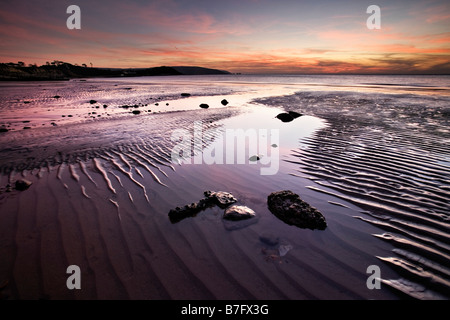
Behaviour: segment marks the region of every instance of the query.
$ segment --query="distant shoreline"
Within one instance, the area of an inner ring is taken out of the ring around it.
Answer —
[[[0,63],[0,81],[67,81],[75,78],[122,77],[157,76],[184,75],[203,75],[232,74],[228,71],[198,67],[183,66],[179,67],[169,67],[165,66],[148,68],[131,68],[125,69],[103,68],[98,68],[74,65],[59,61],[55,61],[50,64],[40,66],[34,65],[25,66],[23,63]]]

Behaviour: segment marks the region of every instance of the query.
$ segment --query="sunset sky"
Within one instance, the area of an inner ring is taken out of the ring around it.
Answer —
[[[91,63],[96,67],[109,67],[200,66],[244,73],[450,73],[450,5],[448,0],[431,1],[421,0],[402,1],[392,0],[349,1],[255,0],[173,0],[155,1],[133,0],[124,1],[62,0],[48,1],[0,0],[0,62],[12,62],[23,61],[27,64],[36,63],[41,66],[47,61],[60,60],[75,64]],[[77,4],[81,10],[81,30],[69,30],[66,26],[67,15],[66,10],[70,4]],[[377,4],[381,9],[381,30],[369,30],[366,25],[368,5]]]

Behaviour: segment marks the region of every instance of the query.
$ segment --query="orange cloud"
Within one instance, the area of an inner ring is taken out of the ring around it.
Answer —
[[[37,19],[18,10],[0,9],[0,59],[4,62],[28,59],[32,62],[42,63],[54,59],[75,63],[93,62],[95,66],[112,67],[148,67],[158,65],[198,65],[240,72],[306,73],[375,72],[403,71],[408,72],[432,70],[440,70],[435,66],[441,66],[446,70],[450,48],[450,32],[438,26],[447,20],[447,11],[423,10],[420,18],[424,25],[427,18],[434,23],[426,28],[417,28],[410,32],[414,22],[409,17],[394,23],[385,22],[380,30],[367,30],[364,21],[356,20],[354,14],[332,16],[332,20],[318,21],[316,25],[306,26],[303,21],[276,16],[271,16],[269,12],[257,13],[228,12],[225,17],[189,5],[190,10],[180,10],[180,2],[156,0],[150,3],[126,2],[112,2],[106,13],[101,5],[92,4],[90,14],[83,17],[82,30],[75,32],[66,28],[64,16],[59,20],[51,16],[47,19]],[[388,18],[392,8],[383,8]],[[418,14],[422,11],[415,9]]]

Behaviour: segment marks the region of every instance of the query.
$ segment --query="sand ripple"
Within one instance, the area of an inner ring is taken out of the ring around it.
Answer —
[[[8,133],[8,144],[3,144],[0,159],[0,187],[23,177],[32,180],[34,186],[25,192],[0,193],[1,216],[0,275],[9,279],[7,291],[11,298],[33,299],[355,299],[397,297],[398,293],[420,299],[448,299],[450,295],[450,220],[450,188],[449,133],[440,106],[395,107],[393,99],[385,96],[364,99],[347,94],[299,94],[265,100],[267,105],[281,106],[326,119],[327,127],[300,141],[301,147],[290,151],[285,160],[292,171],[271,177],[262,177],[250,166],[192,166],[188,168],[172,164],[170,152],[173,143],[167,128],[189,128],[194,121],[202,120],[209,129],[220,128],[218,121],[241,113],[232,108],[169,113],[127,117]],[[346,220],[326,212],[331,227],[321,233],[299,231],[281,223],[269,213],[264,200],[274,188],[301,185],[306,177],[315,184],[306,190],[317,196],[325,194],[342,200],[346,204],[317,197],[320,205],[345,212],[354,204],[360,213]],[[221,224],[221,212],[214,208],[182,223],[172,224],[167,216],[168,210],[198,198],[203,190],[217,188],[239,193],[239,198],[261,215],[260,221],[241,232],[226,230]],[[372,292],[365,287],[367,261],[376,260],[383,266],[382,282],[396,293]],[[79,265],[83,271],[81,291],[67,291],[65,269],[72,264]],[[282,257],[278,247],[271,247],[259,240],[266,230],[280,236],[279,245],[294,248]],[[356,229],[354,225],[376,227],[373,236]],[[203,146],[215,138],[212,133],[203,140]],[[374,243],[392,251],[383,251]],[[83,102],[91,96],[79,97]]]
[[[363,209],[362,216],[355,217],[380,228],[380,233],[374,234],[377,238],[391,243],[395,248],[390,256],[378,257],[381,261],[399,272],[403,278],[396,280],[383,279],[385,284],[407,295],[422,299],[450,298],[450,234],[450,149],[449,144],[450,132],[446,126],[447,118],[440,116],[440,108],[413,106],[400,108],[404,113],[395,117],[384,117],[391,102],[378,105],[378,114],[371,107],[380,101],[353,101],[346,96],[334,97],[338,103],[346,102],[342,114],[336,115],[330,106],[313,109],[312,104],[325,103],[317,97],[308,97],[308,103],[304,103],[305,95],[285,98],[291,103],[297,101],[301,106],[298,110],[319,114],[328,120],[328,127],[303,140],[301,149],[293,150],[287,161],[298,165],[298,172],[292,172],[292,176],[299,176],[299,172],[315,182],[316,186],[310,186],[311,190],[337,197],[354,204]]]

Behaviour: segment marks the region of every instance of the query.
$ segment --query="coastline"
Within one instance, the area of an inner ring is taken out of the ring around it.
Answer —
[[[187,75],[227,74],[231,74],[227,71],[200,67],[188,66],[171,67],[165,66],[146,68],[98,68],[75,65],[61,61],[54,61],[41,66],[33,65],[26,66],[22,63],[0,63],[0,81],[67,81],[72,79],[107,78],[124,78],[129,77],[160,76]]]

